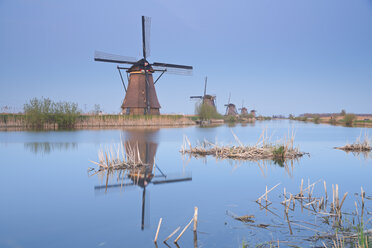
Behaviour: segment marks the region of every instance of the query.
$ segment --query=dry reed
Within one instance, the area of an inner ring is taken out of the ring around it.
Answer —
[[[343,146],[339,147],[335,147],[335,149],[343,150],[343,151],[362,152],[368,152],[372,150],[372,141],[369,137],[367,133],[365,133],[364,138],[363,140],[362,137],[362,132],[361,132],[359,137],[357,138],[355,142],[351,144],[347,144]]]
[[[213,156],[219,159],[225,159],[248,160],[252,161],[263,160],[283,161],[296,159],[308,153],[300,152],[298,147],[294,147],[294,132],[289,138],[285,138],[283,142],[279,141],[275,143],[271,143],[268,137],[265,129],[264,129],[256,145],[251,146],[243,144],[234,133],[232,133],[238,145],[236,146],[228,146],[215,144],[205,140],[201,143],[193,147],[188,138],[184,136],[183,144],[180,151],[183,154],[188,154],[197,157],[203,157],[209,155]]]

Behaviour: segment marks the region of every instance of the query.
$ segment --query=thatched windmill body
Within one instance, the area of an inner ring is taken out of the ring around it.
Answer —
[[[216,97],[215,95],[210,95],[206,93],[207,87],[207,77],[205,77],[205,83],[204,92],[203,96],[190,96],[190,99],[200,99],[202,100],[202,104],[206,104],[213,107],[215,110],[216,108],[216,103],[215,105]]]
[[[123,114],[141,115],[145,114],[160,115],[160,107],[161,107],[156,94],[155,85],[157,82],[165,72],[186,75],[191,74],[193,67],[189,66],[156,62],[151,64],[146,60],[150,55],[150,48],[149,39],[151,20],[149,17],[142,16],[142,48],[143,58],[139,60],[132,57],[120,56],[96,51],[94,60],[97,61],[114,63],[119,64],[128,64],[132,66],[128,67],[123,67],[117,66],[124,89],[126,93],[124,100],[121,107]],[[127,74],[128,86],[126,87],[121,70],[126,70]],[[154,82],[153,75],[156,71],[161,73]]]
[[[225,115],[228,116],[234,116],[238,115],[238,114],[235,104],[231,103],[230,102],[231,94],[229,94],[229,96],[228,103],[223,106],[226,106],[226,110]]]

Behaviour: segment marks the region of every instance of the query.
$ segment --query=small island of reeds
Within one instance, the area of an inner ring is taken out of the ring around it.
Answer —
[[[309,153],[301,152],[298,147],[294,147],[294,133],[288,138],[281,141],[271,142],[267,136],[266,130],[263,131],[258,141],[255,145],[244,145],[233,132],[232,133],[238,145],[226,145],[214,143],[205,140],[195,146],[192,146],[188,138],[185,136],[180,152],[183,154],[188,154],[197,157],[203,157],[210,155],[220,159],[225,159],[246,160],[253,161],[264,160],[283,161],[297,159]]]
[[[351,144],[347,144],[343,146],[339,147],[335,147],[335,149],[344,150],[342,151],[351,152],[369,152],[372,150],[372,146],[371,144],[372,142],[367,133],[365,133],[363,140],[362,138],[362,134],[357,138],[355,142]]]

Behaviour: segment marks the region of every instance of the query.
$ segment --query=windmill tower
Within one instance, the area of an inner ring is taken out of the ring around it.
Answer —
[[[231,93],[229,95],[228,103],[223,106],[226,106],[226,111],[225,115],[228,116],[234,116],[238,115],[238,112],[237,112],[235,104],[230,103]]]
[[[214,95],[210,95],[206,94],[207,84],[207,77],[205,77],[205,83],[204,92],[203,96],[190,96],[190,99],[202,99],[202,103],[205,104],[212,106],[215,110],[216,108],[216,103],[215,105],[216,96]]]
[[[160,113],[160,107],[155,88],[155,84],[165,72],[176,74],[190,75],[192,71],[193,67],[189,66],[156,62],[151,64],[146,60],[150,55],[150,46],[149,42],[150,38],[150,31],[151,19],[148,17],[142,16],[142,49],[143,57],[139,61],[135,58],[110,54],[102,52],[96,52],[94,60],[97,61],[114,63],[119,64],[128,64],[132,66],[128,67],[121,67],[117,66],[124,89],[126,93],[124,100],[121,107],[123,114],[140,115],[146,114],[159,115]],[[127,88],[122,75],[121,70],[126,70],[128,82]],[[161,72],[161,73],[154,82],[153,74],[156,72]]]
[[[244,107],[244,100],[242,103],[242,107],[238,109],[242,112],[240,114],[244,116],[244,115],[248,115],[248,111],[246,107]]]

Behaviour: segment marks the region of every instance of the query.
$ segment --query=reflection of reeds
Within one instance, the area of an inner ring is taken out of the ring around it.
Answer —
[[[206,140],[203,142],[193,147],[189,139],[185,136],[180,152],[183,154],[188,154],[197,157],[203,157],[207,155],[212,155],[219,159],[223,159],[227,158],[231,159],[256,161],[259,160],[273,160],[282,163],[287,160],[295,159],[303,156],[305,153],[299,151],[300,148],[294,147],[294,132],[289,138],[285,138],[284,141],[278,141],[274,143],[271,143],[268,137],[265,128],[255,146],[244,145],[233,132],[233,135],[239,146],[229,146],[219,145],[216,143],[212,143]]]

